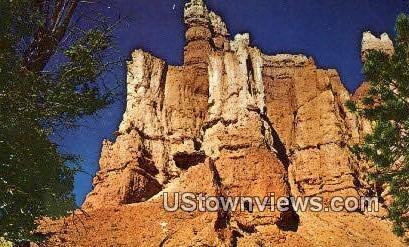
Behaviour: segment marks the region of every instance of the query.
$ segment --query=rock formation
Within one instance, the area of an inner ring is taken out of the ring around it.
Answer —
[[[174,66],[141,50],[135,50],[128,65],[127,88],[127,105],[115,142],[103,141],[100,169],[93,181],[94,187],[82,207],[99,220],[90,220],[81,216],[93,233],[75,236],[68,231],[58,234],[53,244],[89,246],[93,244],[116,246],[237,246],[265,246],[276,245],[317,246],[327,244],[353,246],[363,246],[372,240],[364,235],[365,228],[355,227],[358,233],[352,237],[348,235],[348,221],[353,218],[358,225],[371,221],[372,230],[386,236],[371,243],[380,246],[391,243],[399,247],[399,242],[389,231],[386,223],[360,214],[308,214],[291,210],[285,213],[249,211],[243,212],[189,213],[179,212],[172,214],[164,212],[161,202],[165,192],[189,192],[221,196],[268,196],[271,192],[277,196],[321,196],[327,199],[333,196],[359,196],[367,193],[360,181],[360,161],[348,150],[348,145],[357,143],[362,136],[361,120],[347,110],[345,104],[351,97],[336,71],[317,68],[311,56],[283,54],[266,55],[251,45],[249,34],[238,34],[231,40],[225,24],[219,16],[208,10],[203,0],[191,0],[185,7],[186,42],[183,66]],[[365,32],[362,51],[373,50],[389,40],[383,35],[380,41]],[[287,232],[297,230],[300,219],[312,229],[301,228],[297,233]],[[128,225],[134,226],[140,235],[134,237]],[[311,236],[321,232],[329,239]],[[330,239],[332,233],[335,239]]]
[[[277,185],[282,185],[294,195],[359,195],[354,172],[358,164],[348,151],[347,144],[358,141],[359,135],[356,119],[343,105],[350,97],[335,70],[323,70],[316,67],[312,58],[301,55],[282,54],[269,56],[250,46],[249,34],[239,34],[230,42],[226,26],[219,16],[209,11],[202,1],[192,1],[185,6],[185,23],[187,27],[184,66],[169,66],[162,60],[140,50],[134,52],[128,66],[127,107],[114,144],[104,141],[99,173],[94,180],[94,189],[87,198],[83,208],[90,209],[105,207],[107,202],[116,205],[140,202],[148,199],[190,167],[206,159],[217,160],[227,157],[244,160],[249,150],[269,150],[269,155],[275,157],[282,181],[273,181]],[[245,186],[245,177],[238,182]],[[260,184],[265,183],[258,178]],[[249,165],[243,165],[247,170]]]
[[[389,37],[387,33],[385,33],[381,34],[380,38],[376,38],[371,32],[368,31],[363,33],[363,36],[361,45],[362,49],[361,52],[362,60],[365,61],[366,57],[371,50],[378,50],[390,55],[394,54],[394,48],[393,43]]]

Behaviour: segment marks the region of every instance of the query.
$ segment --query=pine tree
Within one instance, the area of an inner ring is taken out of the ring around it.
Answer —
[[[76,29],[74,33],[70,24],[80,0],[55,0],[51,1],[41,0],[14,0],[12,1],[0,1],[0,177],[0,237],[18,243],[41,240],[42,236],[35,234],[38,219],[45,217],[56,217],[64,215],[75,208],[73,189],[74,176],[79,169],[75,164],[76,157],[60,153],[57,145],[50,140],[50,135],[59,127],[71,128],[75,121],[84,116],[91,115],[111,102],[112,96],[109,92],[101,91],[97,79],[108,70],[104,62],[107,52],[111,47],[111,39],[106,32],[107,28],[101,23],[85,30]],[[51,62],[52,69],[44,70]],[[52,61],[53,56],[60,56],[56,61]],[[70,30],[70,38],[66,36]]]
[[[387,185],[394,200],[389,210],[389,218],[394,222],[394,232],[401,237],[409,227],[409,15],[401,14],[396,20],[396,37],[394,41],[395,52],[391,56],[379,51],[371,51],[368,55],[364,67],[364,73],[370,84],[370,88],[366,96],[361,100],[360,104],[348,103],[349,108],[372,122],[373,129],[371,134],[367,135],[362,143],[351,148],[355,153],[376,165],[378,171],[371,176],[379,184]]]

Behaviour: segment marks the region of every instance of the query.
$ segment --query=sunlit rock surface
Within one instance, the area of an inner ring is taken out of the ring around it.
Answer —
[[[164,192],[189,192],[218,196],[267,196],[273,193],[277,196],[321,196],[326,200],[335,196],[367,196],[371,188],[365,182],[364,169],[367,165],[357,159],[349,150],[349,145],[359,142],[368,130],[365,122],[348,111],[344,105],[347,101],[365,93],[364,89],[359,89],[354,97],[350,95],[334,69],[319,69],[311,56],[284,54],[267,55],[251,45],[250,34],[239,34],[231,39],[222,18],[209,10],[202,0],[191,0],[185,7],[186,42],[183,66],[174,66],[141,50],[134,51],[128,64],[127,107],[114,142],[104,140],[100,162],[100,169],[94,179],[94,187],[87,197],[82,209],[90,215],[78,212],[74,222],[80,218],[81,224],[58,221],[45,223],[42,231],[55,234],[50,241],[53,246],[371,246],[404,246],[392,233],[388,223],[365,213],[325,213],[260,211],[230,212],[165,212],[162,205]],[[383,34],[380,40],[365,32],[362,44],[364,53],[371,49],[380,49],[386,52],[393,52],[389,38]]]

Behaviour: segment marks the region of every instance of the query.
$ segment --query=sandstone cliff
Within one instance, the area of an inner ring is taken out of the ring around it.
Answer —
[[[336,70],[319,69],[310,56],[284,54],[266,55],[252,45],[248,34],[238,34],[232,40],[221,17],[208,10],[203,0],[193,0],[185,5],[186,42],[183,66],[173,66],[141,50],[136,50],[128,64],[127,105],[115,142],[103,141],[100,169],[95,178],[93,191],[88,195],[83,208],[90,216],[78,215],[85,224],[76,234],[71,222],[63,232],[56,230],[61,222],[51,223],[48,232],[57,233],[53,245],[72,246],[268,246],[274,245],[289,246],[368,246],[401,246],[400,242],[391,234],[387,223],[361,213],[328,213],[316,214],[290,211],[286,213],[250,211],[246,212],[186,213],[165,213],[161,203],[164,192],[191,192],[222,196],[268,196],[270,192],[278,196],[322,196],[327,199],[334,196],[360,196],[370,194],[371,185],[365,184],[364,165],[349,152],[348,145],[359,142],[366,130],[363,122],[345,108],[345,102],[352,97],[342,83]],[[363,49],[376,49],[377,40],[371,37],[363,44]],[[370,36],[364,34],[364,41]],[[386,42],[384,35],[380,42]]]

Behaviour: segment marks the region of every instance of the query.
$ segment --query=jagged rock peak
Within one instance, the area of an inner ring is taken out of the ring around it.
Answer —
[[[221,17],[216,14],[212,11],[211,11],[209,16],[210,18],[211,26],[212,26],[215,33],[223,36],[227,36],[229,35],[228,30],[225,23],[223,21]]]
[[[196,5],[197,6],[201,6],[206,7],[205,2],[204,4],[204,0],[191,0],[187,2],[186,5],[187,6],[192,6]]]
[[[365,61],[368,54],[371,50],[378,50],[390,55],[394,54],[394,48],[392,40],[389,37],[387,33],[385,33],[381,34],[380,38],[375,37],[370,31],[368,31],[363,33],[362,41],[361,46],[361,57],[363,61]]]
[[[250,35],[247,33],[243,33],[245,34],[236,34],[233,41],[230,42],[231,49],[234,51],[236,51],[240,49],[240,48],[244,48],[243,49],[249,46],[250,44]]]
[[[220,16],[211,11],[209,11],[204,2],[205,1],[193,0],[185,4],[184,15],[184,21],[187,29],[185,34],[186,40],[184,63],[186,65],[200,64],[205,67],[207,67],[209,54],[213,51],[225,51],[229,50],[229,35],[227,27]]]
[[[202,22],[202,21],[207,22],[209,21],[209,12],[203,0],[191,0],[185,4],[184,15],[185,23],[188,25],[197,22],[197,21]]]
[[[191,0],[185,4],[184,15],[185,24],[189,27],[199,25],[210,25],[211,28],[215,35],[228,36],[228,30],[224,22],[221,17],[212,11],[209,11],[204,1],[202,0]]]

